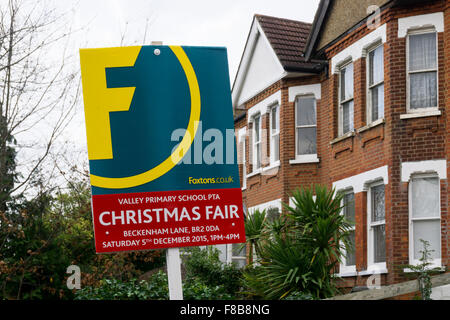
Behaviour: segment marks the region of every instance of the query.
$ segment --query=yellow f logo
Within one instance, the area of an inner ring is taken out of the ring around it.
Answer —
[[[114,67],[124,67],[133,66],[142,47],[136,46],[134,47],[128,47],[101,49],[88,49],[80,50],[80,56],[85,115],[87,138],[89,144],[88,153],[89,160],[113,159],[109,112],[116,111],[128,111],[130,107],[135,88],[134,87],[114,88],[107,88],[105,68]]]
[[[99,160],[112,159],[113,155],[109,112],[129,110],[135,89],[134,87],[114,88],[107,88],[105,68],[122,67],[129,67],[134,65],[141,48],[139,45],[135,47],[126,47],[99,49],[80,49],[80,57],[85,113],[89,160]],[[169,46],[178,60],[184,71],[189,88],[191,103],[191,111],[186,133],[179,145],[167,158],[158,165],[146,171],[132,176],[115,178],[98,176],[91,173],[90,177],[92,186],[115,189],[128,188],[144,184],[158,178],[168,172],[182,159],[192,143],[198,128],[198,123],[200,119],[201,106],[200,91],[196,75],[189,59],[183,49],[179,46]]]

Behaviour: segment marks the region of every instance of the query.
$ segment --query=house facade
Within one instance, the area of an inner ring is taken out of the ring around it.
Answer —
[[[355,250],[348,253],[337,271],[344,287],[366,286],[374,278],[381,286],[405,281],[407,270],[402,265],[419,263],[422,238],[430,243],[434,266],[447,270],[450,266],[450,249],[448,200],[449,116],[445,106],[449,104],[450,34],[450,1],[353,1],[349,0],[331,1],[322,0],[312,24],[272,17],[255,15],[232,91],[243,200],[250,214],[257,209],[268,209],[282,213],[282,203],[292,203],[289,194],[298,187],[319,183],[345,192],[344,202],[348,203],[343,213],[355,224],[352,234]],[[448,288],[433,288],[434,299],[450,297]],[[239,259],[229,248],[229,260]]]

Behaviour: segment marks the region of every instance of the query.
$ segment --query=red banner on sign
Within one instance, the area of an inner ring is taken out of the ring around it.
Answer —
[[[233,189],[221,189],[134,193],[101,195],[93,195],[92,202],[96,249],[97,253],[103,253],[136,250],[143,250],[172,247],[200,246],[230,243],[245,243],[244,214],[242,208],[242,194],[239,188]]]

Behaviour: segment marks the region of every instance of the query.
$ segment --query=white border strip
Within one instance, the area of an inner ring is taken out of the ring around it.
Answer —
[[[416,29],[421,28],[430,27],[434,26],[437,32],[444,32],[444,17],[443,12],[438,12],[434,13],[413,16],[398,19],[398,38],[402,38],[406,36],[409,29]]]
[[[386,24],[383,24],[373,31],[360,39],[337,54],[331,59],[331,70],[332,74],[338,73],[338,66],[344,62],[348,60],[355,61],[362,57],[366,50],[365,49],[376,42],[381,40],[382,44],[386,42]]]
[[[419,173],[417,174],[426,173],[437,173],[440,179],[447,179],[447,162],[444,158],[444,160],[430,160],[414,162],[405,162],[401,163],[401,182],[408,182],[410,179],[412,174]]]
[[[282,198],[270,201],[256,205],[252,207],[249,207],[248,210],[249,214],[251,214],[255,211],[259,209],[261,211],[272,207],[277,208],[281,211],[282,209]]]
[[[290,87],[288,89],[289,102],[293,102],[298,95],[307,95],[312,94],[317,100],[321,99],[321,84],[320,83],[316,84],[302,85]]]
[[[269,111],[269,107],[273,106],[275,104],[279,104],[277,105],[281,106],[281,90],[278,90],[278,91],[261,101],[255,105],[248,109],[248,123],[252,122],[254,116],[259,113],[261,115],[266,113]]]
[[[388,184],[388,166],[387,165],[368,171],[359,174],[337,181],[333,182],[333,186],[337,191],[342,190],[353,188],[354,193],[362,192],[367,190],[367,185],[378,180],[382,179],[384,184]]]

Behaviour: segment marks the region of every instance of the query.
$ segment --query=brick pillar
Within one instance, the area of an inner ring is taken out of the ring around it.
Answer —
[[[354,61],[354,128],[358,128],[362,127],[366,125],[366,58],[362,58]]]
[[[356,260],[356,267],[357,271],[366,270],[367,266],[367,192],[363,191],[355,194],[355,238]]]

